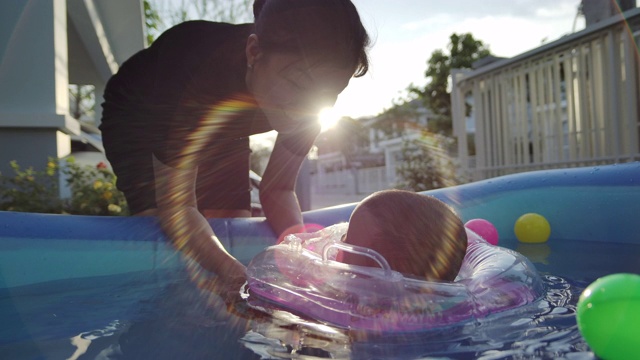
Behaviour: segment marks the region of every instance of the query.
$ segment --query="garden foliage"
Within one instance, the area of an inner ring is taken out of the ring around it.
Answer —
[[[128,208],[124,196],[115,186],[116,176],[101,162],[94,167],[77,165],[71,157],[60,162],[50,158],[44,170],[35,170],[31,167],[24,169],[15,161],[10,162],[13,174],[0,174],[0,210],[7,211],[66,214],[91,215],[129,215]],[[59,185],[61,181],[70,189],[70,196],[62,199]]]
[[[464,182],[457,174],[457,166],[454,159],[449,153],[448,148],[451,147],[453,140],[450,138],[441,134],[428,133],[424,133],[422,137],[418,139],[404,142],[402,150],[402,155],[396,169],[399,180],[396,186],[396,188],[418,192],[454,186]]]

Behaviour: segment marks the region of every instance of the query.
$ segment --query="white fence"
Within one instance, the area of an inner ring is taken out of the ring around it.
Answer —
[[[395,185],[395,176],[390,177],[387,173],[387,167],[380,167],[361,169],[347,169],[329,172],[323,172],[312,175],[311,183],[314,193],[335,194],[370,194],[376,191],[391,188]]]
[[[547,168],[579,166],[630,161],[640,159],[639,136],[640,108],[638,104],[640,64],[638,50],[638,40],[640,36],[640,9],[636,8],[586,29],[511,59],[503,60],[473,71],[458,71],[453,74],[452,108],[455,134],[458,138],[460,159],[464,171],[472,175],[475,180],[516,172]],[[467,154],[467,119],[465,115],[465,102],[473,103],[472,117],[475,122],[475,158],[472,162]]]

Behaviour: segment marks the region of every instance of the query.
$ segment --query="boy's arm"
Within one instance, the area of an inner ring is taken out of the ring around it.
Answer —
[[[300,207],[295,191],[296,179],[302,163],[306,156],[306,152],[300,154],[291,152],[285,144],[285,138],[279,135],[275,143],[273,150],[261,181],[260,192],[260,198],[264,213],[272,228],[281,241],[287,234],[303,232],[304,227],[302,215]]]
[[[164,164],[154,157],[153,162],[156,186],[156,198],[161,226],[175,247],[190,259],[195,261],[203,268],[218,275],[223,282],[233,287],[237,284],[236,292],[245,280],[245,267],[239,261],[229,254],[215,235],[208,222],[198,210],[195,194],[195,185],[197,169],[176,169]]]

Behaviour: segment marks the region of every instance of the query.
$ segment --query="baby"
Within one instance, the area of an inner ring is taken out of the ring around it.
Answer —
[[[374,193],[362,201],[354,210],[351,216],[344,241],[349,244],[370,248],[384,256],[393,270],[422,280],[439,281],[453,281],[459,272],[467,247],[467,240],[464,224],[451,207],[434,197],[403,190],[385,190]],[[377,267],[374,261],[364,256],[344,252],[342,261],[349,264]]]

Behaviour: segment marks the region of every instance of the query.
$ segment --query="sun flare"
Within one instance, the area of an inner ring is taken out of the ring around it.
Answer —
[[[328,107],[323,109],[319,113],[318,117],[321,127],[321,131],[326,131],[334,127],[337,123],[340,118],[340,116],[333,107]]]

